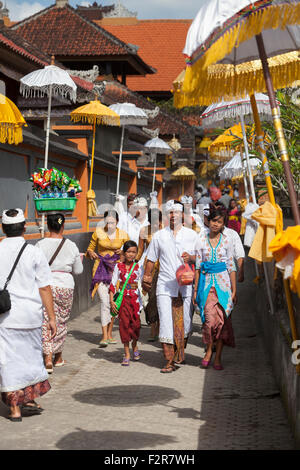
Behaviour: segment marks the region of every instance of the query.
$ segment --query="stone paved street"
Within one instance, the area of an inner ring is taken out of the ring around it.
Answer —
[[[141,343],[142,361],[132,362],[128,368],[121,367],[122,347],[121,343],[102,349],[98,348],[100,325],[97,305],[69,323],[69,333],[65,349],[65,358],[69,363],[64,367],[55,369],[50,379],[52,390],[39,400],[45,410],[41,416],[25,417],[21,423],[12,423],[4,418],[7,413],[5,406],[0,404],[1,437],[0,449],[168,449],[294,449],[294,442],[272,373],[252,311],[255,285],[252,281],[254,275],[250,271],[244,284],[239,286],[239,302],[233,314],[233,318],[237,347],[231,350],[225,348],[223,359],[225,370],[220,372],[210,369],[202,370],[199,366],[204,350],[201,340],[199,316],[194,316],[194,332],[187,349],[186,364],[172,374],[159,374],[159,368],[163,365],[162,354],[159,343],[148,343],[149,328],[142,317]],[[118,328],[115,327],[115,336],[119,340]]]

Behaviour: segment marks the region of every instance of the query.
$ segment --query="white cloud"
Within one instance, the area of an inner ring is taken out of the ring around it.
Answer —
[[[19,21],[34,14],[43,9],[47,6],[47,5],[37,2],[33,2],[31,3],[26,1],[24,2],[19,2],[16,0],[8,0],[7,3],[7,7],[9,10],[9,16],[12,21]]]

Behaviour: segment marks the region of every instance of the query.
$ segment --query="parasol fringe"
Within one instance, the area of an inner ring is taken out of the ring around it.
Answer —
[[[38,87],[27,86],[21,82],[20,87],[20,93],[26,98],[32,97],[35,98],[42,98],[46,95],[47,97],[49,93],[49,85]],[[68,85],[58,85],[52,84],[52,96],[56,97],[61,96],[64,98],[70,98],[71,101],[76,102],[76,90],[71,89]]]
[[[233,16],[231,24],[229,20],[227,27],[227,31],[224,32],[224,27],[222,27],[213,34],[212,38],[208,38],[207,42],[197,49],[191,57],[187,59],[187,63],[192,66],[198,62],[201,63],[201,68],[206,68],[210,65],[216,63],[221,60],[232,51],[233,47],[238,47],[239,44],[250,39],[256,35],[260,34],[263,30],[279,28],[284,30],[287,26],[300,23],[300,2],[294,3],[286,3],[278,5],[272,5],[268,4],[261,9],[252,12],[248,16],[237,18],[238,23],[232,24],[236,19]]]
[[[5,143],[17,145],[23,141],[22,128],[21,124],[20,126],[12,125],[6,125],[1,124],[0,127],[0,143]]]
[[[90,124],[94,124],[95,118],[96,120],[96,124],[98,125],[105,124],[103,125],[116,126],[116,125],[120,126],[120,117],[114,116],[99,116],[95,117],[94,115],[84,114],[71,114],[71,120],[75,123],[80,122],[84,122]]]
[[[174,103],[175,107],[180,108],[186,106],[206,106],[219,101],[221,96],[226,102],[240,97],[266,91],[266,87],[260,59],[237,66],[220,64],[212,66],[205,70],[202,68],[203,64],[199,61],[192,66],[187,68],[186,71],[184,82],[174,82]],[[292,85],[299,79],[300,73],[300,67],[299,52],[295,51],[268,59],[268,61],[275,89],[285,88]]]

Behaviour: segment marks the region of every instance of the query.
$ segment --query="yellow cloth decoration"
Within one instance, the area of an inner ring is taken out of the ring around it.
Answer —
[[[0,93],[0,142],[3,143],[13,144],[17,145],[23,141],[22,128],[26,123],[21,113],[15,104],[8,98]]]
[[[96,216],[97,214],[97,209],[95,192],[92,190],[88,190],[87,193],[88,212],[88,214],[89,217]]]
[[[244,235],[245,233],[246,226],[247,220],[245,218],[241,217],[241,222],[240,235]],[[244,199],[237,200],[241,210],[241,212],[244,212],[247,204],[247,200],[245,199]]]
[[[258,208],[252,215],[252,219],[258,221],[259,225],[250,250],[248,256],[258,261],[263,262],[268,262],[272,261],[272,253],[269,249],[269,245],[275,235],[276,220],[278,212],[276,208],[267,200],[263,205]]]
[[[103,124],[113,126],[120,126],[120,116],[108,107],[102,104],[101,104],[99,100],[91,101],[87,104],[75,109],[70,115],[73,122],[86,122],[93,125],[96,120],[97,125]]]
[[[269,249],[273,254],[276,261],[279,262],[286,260],[286,268],[290,268],[290,286],[292,291],[298,294],[300,298],[300,225],[288,227],[285,231],[282,231],[275,236],[269,245]],[[289,261],[294,260],[291,262]]]

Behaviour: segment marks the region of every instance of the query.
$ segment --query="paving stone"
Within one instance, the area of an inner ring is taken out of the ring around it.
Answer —
[[[99,349],[100,331],[98,304],[69,322],[69,330],[64,353],[68,365],[56,369],[50,377],[51,391],[39,400],[45,410],[42,415],[24,418],[21,423],[12,423],[4,418],[8,414],[5,406],[0,404],[1,437],[0,449],[77,449],[81,450],[98,449],[112,450],[117,449],[165,449],[169,450],[220,449],[246,450],[251,449],[294,449],[294,442],[273,375],[269,360],[265,354],[261,332],[257,330],[250,302],[254,295],[253,273],[249,270],[244,283],[239,285],[239,302],[232,316],[237,348],[224,348],[223,361],[225,369],[220,371],[200,369],[200,362],[205,353],[201,337],[201,322],[199,316],[194,315],[194,333],[189,342],[186,352],[186,363],[173,374],[160,374],[159,369],[164,364],[160,343],[148,343],[149,329],[142,316],[141,343],[142,359],[138,362],[131,361],[129,367],[120,367],[123,351],[116,323],[115,332],[118,344]]]

